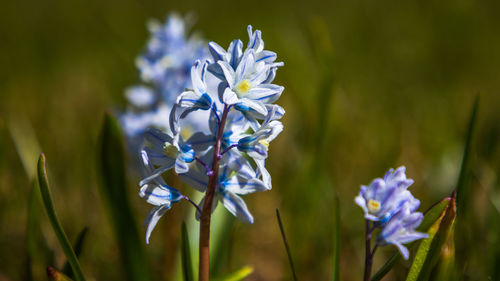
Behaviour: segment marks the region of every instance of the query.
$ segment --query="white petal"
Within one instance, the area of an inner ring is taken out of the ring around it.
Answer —
[[[252,88],[245,96],[245,98],[260,101],[265,104],[267,104],[272,103],[279,99],[283,90],[284,90],[284,87],[275,85],[273,84],[263,84],[265,85],[260,85]]]
[[[238,103],[240,100],[235,92],[228,87],[229,88],[226,88],[223,94],[223,101],[225,104],[232,105]]]
[[[224,76],[227,82],[231,87],[235,85],[236,81],[235,80],[236,78],[234,70],[229,64],[228,62],[223,61],[219,61],[216,63],[218,63],[222,70],[224,74]]]
[[[243,55],[243,57],[236,70],[236,76],[235,81],[242,81],[246,75],[246,74],[251,72],[254,70],[255,58],[253,50],[247,50]]]
[[[146,243],[149,244],[149,239],[151,235],[151,234],[162,215],[170,208],[170,204],[166,204],[166,205],[156,207],[152,209],[146,218],[144,222],[145,225],[147,225],[146,236]]]
[[[237,109],[244,111],[248,111],[248,109],[250,109],[259,114],[262,116],[266,116],[267,114],[267,110],[264,104],[258,101],[251,100],[243,97],[237,105]]]
[[[245,203],[242,198],[231,192],[227,191],[222,195],[221,200],[221,202],[229,212],[236,216],[241,220],[246,223],[253,223],[253,217],[249,211]]]

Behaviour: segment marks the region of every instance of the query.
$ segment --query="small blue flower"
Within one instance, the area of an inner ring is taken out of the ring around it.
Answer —
[[[209,49],[215,62],[207,67],[209,71],[222,81],[219,94],[221,102],[232,106],[246,115],[250,115],[262,119],[267,115],[266,105],[271,104],[279,98],[283,90],[282,86],[271,84],[272,80],[274,79],[277,67],[282,66],[283,62],[276,63],[276,53],[270,51],[264,50],[264,43],[261,37],[261,32],[257,29],[254,33],[251,26],[248,26],[249,42],[247,47],[244,52],[242,49],[243,43],[239,40],[234,40],[230,45],[227,51],[214,42],[209,42]]]
[[[208,50],[203,40],[195,36],[187,37],[188,28],[190,24],[184,19],[176,14],[171,14],[164,24],[152,19],[148,24],[151,36],[143,54],[137,58],[136,63],[140,71],[142,80],[148,86],[132,86],[126,92],[128,103],[127,111],[121,115],[120,119],[132,149],[136,149],[143,140],[142,134],[150,127],[159,128],[166,131],[170,131],[169,124],[169,115],[171,110],[176,102],[178,95],[186,89],[192,87],[192,81],[190,71],[194,61],[198,60],[205,61],[208,57]]]
[[[411,209],[415,210],[420,204],[419,200],[415,199],[407,189],[413,182],[413,179],[407,179],[405,173],[405,167],[403,166],[394,171],[392,168],[387,172],[383,179],[379,178],[372,181],[369,186],[361,186],[361,190],[359,194],[355,199],[356,204],[360,206],[365,213],[365,218],[372,221],[376,222],[376,226],[381,226],[385,223],[402,208],[402,206],[408,203]]]
[[[175,172],[178,174],[186,173],[189,169],[188,164],[194,161],[195,157],[195,152],[188,144],[183,141],[179,134],[175,134],[173,137],[157,129],[149,128],[145,135],[145,139],[152,145],[143,149],[153,165],[159,167],[155,170],[153,170],[151,174],[140,182],[140,185],[143,185],[170,169],[175,168]]]
[[[176,103],[181,107],[186,108],[190,108],[190,110],[196,110],[200,109],[205,110],[210,109],[212,105],[212,100],[207,93],[207,86],[205,80],[206,71],[208,63],[206,62],[202,64],[198,59],[194,64],[191,69],[191,78],[193,90],[186,91],[180,94],[177,98]]]
[[[283,125],[280,121],[274,120],[262,126],[255,132],[251,135],[241,138],[238,142],[238,150],[245,152],[252,158],[256,160],[258,159],[261,160],[267,158],[267,153],[270,142],[275,139],[278,135],[283,129]]]
[[[196,59],[206,60],[208,53],[203,41],[195,36],[187,39],[187,25],[185,20],[176,14],[171,14],[167,19],[165,25],[155,20],[151,20],[148,25],[151,35],[151,37],[147,45],[146,52],[137,58],[136,63],[141,73],[141,77],[144,82],[151,83],[158,89],[165,101],[170,104],[174,102],[178,94],[186,88],[190,88],[189,70]]]
[[[161,217],[167,210],[169,210],[172,204],[179,201],[185,197],[176,189],[167,185],[161,177],[156,177],[151,181],[142,185],[139,194],[143,198],[149,203],[155,206],[150,212],[143,223],[147,225],[146,238],[146,243],[149,244],[149,238],[154,228]],[[153,167],[149,160],[147,153],[143,151],[142,154],[142,158],[146,174],[151,174],[153,171]]]
[[[230,156],[225,154],[221,162],[220,168],[220,172],[217,183],[217,187],[215,196],[213,200],[212,210],[215,210],[219,201],[224,205],[226,209],[241,220],[247,223],[253,223],[253,218],[246,205],[240,195],[245,195],[260,191],[264,191],[268,189],[264,182],[259,179],[248,161],[243,156],[234,154]],[[195,163],[187,173],[180,175],[181,180],[190,185],[199,191],[204,192],[208,184],[209,179],[200,163]],[[210,157],[205,157],[203,160],[211,167]],[[204,197],[199,204],[199,206],[204,206]],[[198,219],[200,214],[197,214]]]
[[[415,231],[422,221],[424,217],[422,213],[413,211],[414,206],[407,202],[394,216],[393,215],[379,234],[377,238],[377,244],[382,246],[391,244],[396,246],[405,259],[409,259],[409,251],[403,244],[409,243],[416,240],[428,237],[428,234]]]

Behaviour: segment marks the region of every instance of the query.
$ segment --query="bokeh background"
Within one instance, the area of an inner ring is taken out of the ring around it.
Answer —
[[[90,227],[81,258],[83,268],[90,280],[123,280],[125,276],[107,212],[99,192],[96,168],[97,140],[105,111],[124,109],[123,89],[140,81],[133,61],[149,37],[145,24],[149,18],[164,19],[169,12],[192,13],[198,18],[193,29],[226,47],[233,38],[247,39],[246,24],[262,30],[267,49],[275,51],[286,66],[278,70],[276,83],[286,87],[278,103],[287,110],[284,120],[285,130],[271,146],[269,168],[273,178],[273,190],[245,197],[256,220],[252,226],[233,220],[222,247],[228,257],[216,272],[227,273],[248,264],[256,270],[247,280],[290,280],[291,276],[275,215],[275,209],[280,208],[299,280],[330,280],[332,264],[335,196],[339,198],[341,242],[341,275],[344,280],[361,280],[364,256],[362,211],[353,202],[361,184],[367,184],[391,167],[406,166],[408,176],[416,180],[410,191],[421,200],[421,211],[452,192],[457,181],[469,117],[475,96],[480,94],[480,108],[472,148],[468,227],[458,258],[465,260],[464,280],[499,280],[499,270],[494,268],[500,261],[499,193],[500,81],[500,2],[491,0],[399,1],[338,0],[332,1],[172,1],[20,0],[2,2],[0,13],[0,196],[0,280],[21,280],[26,277],[27,229],[27,210],[32,178],[29,174],[41,149],[46,154],[54,201],[62,223],[70,239],[74,240],[83,227]],[[174,208],[161,220],[150,245],[145,248],[155,280],[174,280],[181,220],[192,215],[187,205]],[[43,210],[40,205],[37,250],[33,263],[35,280],[43,280],[46,265],[61,267],[64,258]],[[151,207],[138,197],[137,176],[129,166],[129,184],[126,188],[138,225]],[[396,249],[386,246],[375,256],[375,271]],[[385,280],[403,280],[409,264],[402,262]],[[26,159],[24,164],[19,155],[20,146],[25,148]]]

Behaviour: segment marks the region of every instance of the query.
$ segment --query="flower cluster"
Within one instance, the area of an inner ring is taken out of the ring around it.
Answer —
[[[420,224],[423,218],[423,214],[416,211],[420,203],[407,189],[414,181],[411,179],[406,178],[404,165],[395,170],[391,169],[386,173],[383,179],[379,178],[372,181],[369,186],[361,186],[361,190],[359,194],[355,199],[355,203],[363,209],[365,219],[373,222],[374,228],[382,228],[377,238],[377,245],[385,245],[392,244],[396,246],[404,258],[408,260],[409,254],[408,249],[402,245],[418,239],[426,238],[427,234],[414,231]]]
[[[170,111],[176,101],[178,95],[186,88],[192,87],[190,76],[190,69],[194,61],[198,59],[203,60],[208,58],[209,53],[205,43],[196,34],[187,37],[190,22],[173,13],[166,20],[165,25],[153,19],[148,22],[148,28],[151,35],[144,52],[136,58],[136,64],[140,72],[140,76],[144,85],[136,85],[127,89],[125,95],[128,101],[128,109],[120,118],[125,132],[131,142],[140,142],[147,127],[154,127],[168,130],[169,118]]]
[[[147,228],[146,241],[148,241],[152,231],[159,219],[172,204],[183,199],[190,201],[196,208],[199,217],[208,193],[208,189],[211,184],[215,187],[212,199],[212,211],[220,202],[231,213],[247,223],[253,223],[253,218],[241,196],[271,189],[271,177],[265,166],[269,145],[284,128],[279,120],[284,114],[284,109],[274,103],[280,96],[284,88],[272,83],[278,67],[282,66],[283,62],[276,62],[277,54],[264,49],[264,44],[260,31],[248,26],[249,41],[246,48],[241,40],[232,41],[227,50],[212,41],[207,45],[212,58],[191,61],[189,85],[188,90],[178,94],[168,116],[168,129],[148,128],[144,134],[146,142],[141,153],[146,175],[140,183],[141,187],[140,196],[155,206],[146,219]],[[161,176],[168,170],[174,170],[181,180],[206,195],[200,203],[196,204],[178,190],[166,184]],[[156,83],[158,77],[164,78],[162,73],[145,55],[142,75]],[[194,130],[192,124],[199,124]]]

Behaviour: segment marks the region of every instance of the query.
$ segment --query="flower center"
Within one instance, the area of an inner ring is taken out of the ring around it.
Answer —
[[[165,143],[164,147],[163,148],[164,154],[170,158],[176,158],[178,153],[178,148],[173,145],[169,143]]]
[[[193,129],[189,126],[183,126],[180,131],[180,136],[181,134],[182,139],[186,140],[190,138],[194,133]]]
[[[246,79],[241,81],[236,85],[236,90],[239,97],[240,97],[248,92],[251,88],[251,84],[249,80]]]
[[[260,142],[259,143],[263,144],[266,148],[267,149],[269,148],[269,144],[270,144],[268,140],[266,139],[262,139],[258,141]]]
[[[367,207],[370,213],[375,213],[380,210],[381,205],[379,201],[371,199],[369,199],[368,202]]]

